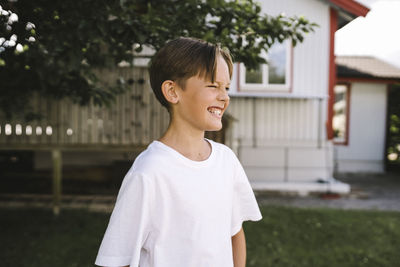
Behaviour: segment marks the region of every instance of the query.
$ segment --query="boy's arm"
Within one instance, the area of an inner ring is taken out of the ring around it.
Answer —
[[[232,236],[232,247],[233,257],[234,267],[245,267],[246,263],[246,246],[245,235],[242,227],[239,232],[236,235]]]

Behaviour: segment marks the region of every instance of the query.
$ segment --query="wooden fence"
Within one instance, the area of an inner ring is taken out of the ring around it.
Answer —
[[[43,120],[38,120],[27,123],[18,120],[8,121],[0,116],[0,149],[50,149],[55,147],[65,149],[75,149],[79,148],[94,149],[110,149],[125,150],[134,147],[143,147],[153,140],[159,138],[168,126],[169,116],[167,112],[157,101],[150,87],[146,68],[120,68],[116,71],[101,73],[102,78],[109,81],[115,80],[120,76],[130,83],[130,90],[118,96],[115,102],[109,108],[92,105],[83,107],[68,100],[55,101],[46,99],[37,94],[32,100],[33,111],[41,112],[44,116]]]

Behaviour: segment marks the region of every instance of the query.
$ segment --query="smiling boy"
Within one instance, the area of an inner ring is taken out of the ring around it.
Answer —
[[[150,81],[154,94],[170,114],[170,123],[168,129],[160,139],[152,142],[137,158],[123,180],[114,209],[96,259],[96,265],[102,266],[161,267],[244,267],[246,260],[246,245],[242,223],[247,220],[260,221],[261,215],[255,197],[242,166],[233,152],[226,146],[204,138],[205,131],[219,131],[222,127],[222,116],[229,104],[228,91],[232,74],[232,61],[229,53],[216,45],[192,38],[179,38],[167,43],[153,58],[150,69]]]

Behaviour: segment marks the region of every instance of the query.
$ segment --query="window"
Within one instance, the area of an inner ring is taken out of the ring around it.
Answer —
[[[288,92],[290,88],[291,64],[291,45],[289,40],[282,43],[276,43],[269,49],[268,53],[265,57],[269,64],[261,64],[254,70],[248,70],[242,63],[240,67],[240,90],[243,91],[268,92],[274,91],[281,92]]]
[[[335,94],[333,109],[333,114],[332,125],[334,137],[333,141],[338,144],[348,144],[348,127],[349,117],[348,119],[349,113],[349,85],[345,84],[339,84],[334,87],[334,96]]]

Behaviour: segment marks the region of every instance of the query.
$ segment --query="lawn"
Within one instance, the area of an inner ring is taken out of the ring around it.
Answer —
[[[350,267],[359,266],[400,266],[400,212],[364,211],[350,211],[327,209],[306,209],[282,207],[266,206],[262,207],[263,219],[260,223],[246,222],[244,226],[246,234],[248,250],[248,267],[281,266],[289,267],[330,266]],[[50,211],[38,209],[11,209],[1,208],[0,213],[0,266],[55,267],[92,266],[100,243],[109,219],[109,214],[95,213],[82,210],[63,210],[59,217],[53,217]]]
[[[323,266],[341,267],[368,266],[374,267],[383,266],[391,267],[400,266],[400,212],[340,210],[328,209],[309,209],[274,207],[262,207],[263,220],[257,223],[249,222],[244,224],[247,238],[248,254],[248,267],[263,266],[285,267],[294,266],[298,267]]]

